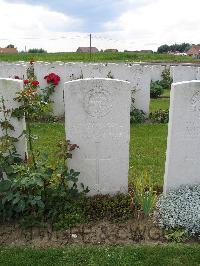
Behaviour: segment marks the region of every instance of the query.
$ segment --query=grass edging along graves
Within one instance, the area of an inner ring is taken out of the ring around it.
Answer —
[[[122,52],[116,53],[104,53],[102,52],[94,54],[90,57],[90,53],[80,53],[70,52],[66,53],[62,52],[63,53],[43,53],[39,54],[33,53],[29,53],[7,54],[0,54],[0,61],[7,61],[11,62],[18,61],[29,61],[33,59],[37,61],[56,61],[73,62],[77,61],[78,62],[114,62],[112,61],[119,62],[126,62],[124,61],[131,62],[163,62],[180,63],[178,62],[187,63],[199,63],[200,61],[192,58],[188,56],[180,56],[165,54],[160,54],[154,53],[150,54],[146,53],[126,53]]]
[[[32,265],[83,265],[97,265],[121,265],[125,266],[134,265],[163,265],[193,265],[191,266],[199,265],[200,259],[200,245],[182,245],[162,245],[148,246],[149,245],[134,246],[70,246],[63,248],[50,248],[46,249],[24,248],[16,248],[0,247],[0,265],[4,266],[17,265],[15,266]]]

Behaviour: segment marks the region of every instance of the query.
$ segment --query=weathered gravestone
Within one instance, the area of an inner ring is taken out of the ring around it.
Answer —
[[[0,78],[12,78],[19,77],[19,79],[25,79],[26,77],[26,71],[27,67],[25,63],[13,63],[1,62],[0,65]]]
[[[133,106],[138,109],[142,110],[146,113],[149,114],[150,92],[151,71],[151,67],[137,64],[134,64],[130,66],[123,63],[121,64],[110,63],[106,64],[101,64],[88,64],[82,65],[83,78],[109,78],[122,80],[127,81],[131,83],[132,97],[133,95],[134,101]]]
[[[16,108],[19,107],[19,103],[13,100],[16,96],[16,93],[23,89],[23,81],[19,80],[8,79],[4,79],[0,78],[0,121],[4,121],[4,116],[2,110],[1,112],[2,106],[2,96],[4,100],[5,107],[7,110],[11,110]],[[17,118],[10,117],[10,113],[8,118],[10,123],[10,124],[14,126],[14,131],[10,130],[8,130],[9,135],[13,137],[18,138],[19,140],[15,145],[18,154],[24,159],[27,152],[26,139],[24,134],[22,134],[25,129],[25,120],[23,119],[18,120]],[[5,135],[5,131],[3,131],[1,125],[0,128],[0,137],[1,137]]]
[[[187,81],[195,80],[197,79],[197,75],[198,69],[196,66],[191,66],[179,65],[177,66],[173,66],[171,67],[173,75],[173,81],[174,83],[178,82]]]
[[[77,144],[80,148],[73,153],[73,158],[69,160],[69,168],[80,171],[80,176],[79,181],[90,188],[90,195],[99,194],[113,194],[119,192],[126,193],[128,188],[129,149],[130,129],[130,118],[131,88],[129,82],[111,79],[99,79],[84,79],[65,83],[65,112],[66,116],[65,121],[67,138],[73,143]]]
[[[164,191],[167,192],[170,188],[175,188],[181,185],[191,184],[191,185],[200,183],[200,81],[192,81],[188,82],[183,82],[172,84],[171,96],[170,111],[169,125],[168,130],[168,137],[167,154],[165,170],[164,187]]]

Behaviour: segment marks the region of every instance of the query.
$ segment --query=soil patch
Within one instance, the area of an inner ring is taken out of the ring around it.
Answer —
[[[150,219],[144,219],[141,221],[132,219],[122,223],[112,223],[108,221],[103,221],[95,223],[85,224],[72,228],[65,230],[56,231],[52,231],[51,228],[32,228],[25,230],[21,229],[18,224],[4,224],[0,225],[0,245],[19,246],[29,245],[36,247],[54,247],[63,246],[71,244],[122,244],[145,243],[159,243],[166,242],[163,231],[155,225],[154,225]]]

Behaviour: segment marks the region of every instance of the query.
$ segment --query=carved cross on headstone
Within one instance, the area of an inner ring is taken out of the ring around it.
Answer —
[[[103,156],[101,150],[101,146],[102,148],[101,142],[95,142],[95,154],[94,158],[90,158],[87,156],[86,155],[85,160],[94,161],[95,161],[96,165],[95,170],[96,174],[95,176],[96,180],[96,184],[100,185],[101,180],[99,179],[101,178],[100,175],[100,162],[103,161],[107,161],[111,159],[111,158],[110,154],[109,156]]]

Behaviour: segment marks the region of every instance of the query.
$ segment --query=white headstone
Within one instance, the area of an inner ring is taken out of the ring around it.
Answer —
[[[175,66],[171,67],[173,75],[173,81],[174,83],[178,82],[187,81],[195,80],[197,79],[197,75],[198,69],[196,66],[190,66],[178,65],[180,66]]]
[[[110,79],[102,79],[84,79],[65,83],[65,115],[66,136],[73,144],[77,144],[81,148],[73,152],[73,158],[69,160],[68,164],[70,168],[80,171],[80,176],[79,181],[90,188],[90,195],[99,194],[113,194],[119,192],[125,193],[128,189],[129,150],[130,128],[130,118],[131,88],[129,82]]]
[[[168,132],[167,156],[166,161],[164,183],[164,190],[165,192],[172,188],[175,188],[181,185],[192,184],[200,184],[200,81],[192,81],[190,82],[183,82],[172,84],[170,106],[170,112]]]
[[[148,114],[149,110],[150,98],[150,91],[151,71],[151,67],[137,64],[134,64],[130,66],[125,64],[114,64],[116,63],[100,64],[86,64],[82,66],[83,76],[85,78],[109,78],[122,80],[131,82],[132,95],[135,100],[134,107],[143,111]]]
[[[91,63],[87,64],[83,64],[81,67],[83,76],[83,78],[106,78],[107,73],[106,72],[106,66],[105,68],[104,64],[99,63],[93,64],[95,63]]]
[[[12,63],[2,62],[4,63],[0,64],[0,78],[10,78],[14,79],[15,77],[19,77],[19,79],[25,79],[26,77],[26,70],[27,68],[25,64],[17,63]]]
[[[153,81],[162,80],[162,72],[167,68],[169,68],[169,65],[168,67],[163,65],[153,65],[151,68],[151,80]]]
[[[2,104],[1,100],[3,96],[6,109],[10,109],[11,110],[16,108],[20,106],[18,102],[13,100],[16,96],[16,93],[23,89],[23,81],[14,79],[4,79],[0,78],[0,105],[2,108]],[[13,137],[18,138],[19,140],[16,144],[17,153],[24,159],[27,152],[27,148],[25,135],[23,134],[22,134],[26,127],[25,126],[25,119],[21,119],[19,120],[16,118],[10,117],[9,121],[14,127],[14,131],[10,130],[9,135]],[[5,132],[2,129],[0,125],[0,136],[3,136]],[[0,112],[0,120],[4,120],[3,114],[4,113]]]
[[[127,80],[131,82],[132,93],[133,91],[132,95],[135,100],[134,104],[132,105],[136,108],[140,110],[142,110],[147,114],[149,113],[150,97],[150,90],[151,74],[151,70],[150,66],[138,65],[134,65],[130,67],[131,75],[130,79]]]

